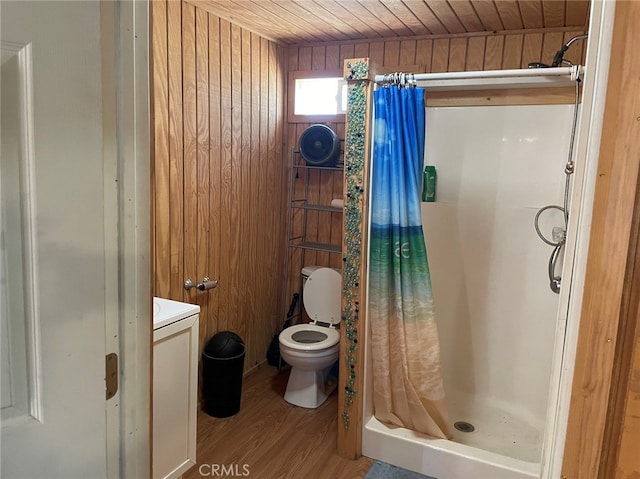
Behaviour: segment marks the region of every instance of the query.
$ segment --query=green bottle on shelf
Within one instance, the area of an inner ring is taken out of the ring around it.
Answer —
[[[422,202],[436,202],[436,187],[437,175],[436,171],[435,166],[429,165],[425,167],[423,181]]]

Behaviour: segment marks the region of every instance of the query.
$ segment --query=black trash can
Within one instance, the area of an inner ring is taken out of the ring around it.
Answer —
[[[244,359],[246,353],[244,344],[239,335],[229,331],[224,331],[216,334],[211,338],[204,349],[202,358],[203,364],[203,409],[210,416],[221,418],[227,417],[237,414],[240,408]]]

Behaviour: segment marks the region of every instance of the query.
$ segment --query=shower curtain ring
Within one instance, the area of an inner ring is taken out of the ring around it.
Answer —
[[[572,64],[571,69],[570,77],[572,81],[578,81],[580,78],[580,65],[573,65]]]

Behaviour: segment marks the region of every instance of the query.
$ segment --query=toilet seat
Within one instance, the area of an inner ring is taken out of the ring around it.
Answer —
[[[300,351],[317,351],[330,348],[338,343],[340,339],[340,335],[338,331],[330,327],[320,326],[313,324],[298,324],[285,329],[280,333],[279,338],[280,343],[285,346]]]
[[[314,270],[308,277],[305,283],[303,291],[303,305],[309,317],[313,323],[323,323],[331,325],[336,325],[340,323],[341,319],[341,312],[342,278],[341,274],[338,270],[331,268],[321,267]]]

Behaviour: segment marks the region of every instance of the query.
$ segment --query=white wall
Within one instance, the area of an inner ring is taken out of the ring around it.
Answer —
[[[448,396],[468,393],[501,406],[542,426],[545,418],[557,311],[558,296],[550,291],[546,265],[552,249],[538,238],[533,223],[536,212],[544,205],[562,203],[564,172],[571,125],[572,105],[549,106],[457,107],[427,109],[426,163],[437,166],[437,203],[423,203],[423,221],[441,343],[445,385]],[[561,213],[551,213],[544,223],[548,231],[552,225],[562,225]]]

